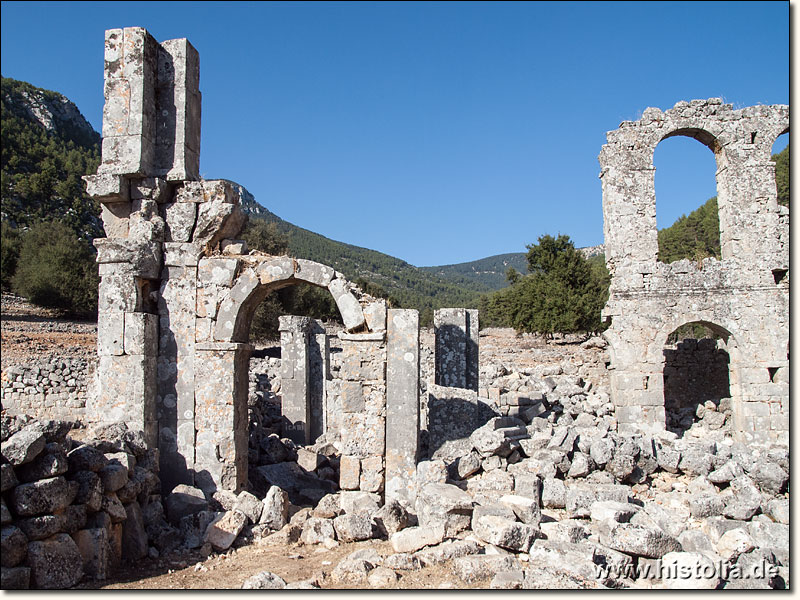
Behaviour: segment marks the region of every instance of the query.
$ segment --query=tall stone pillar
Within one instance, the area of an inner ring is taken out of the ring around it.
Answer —
[[[327,382],[330,378],[330,351],[329,340],[324,328],[318,321],[312,321],[309,330],[309,386],[310,438],[312,443],[327,431],[326,415],[327,411]]]
[[[306,445],[311,442],[310,374],[309,361],[309,331],[312,321],[309,317],[293,316],[281,316],[278,321],[281,338],[281,409],[283,419],[283,435],[298,444]]]
[[[195,412],[196,442],[194,471],[195,485],[206,491],[221,489],[237,492],[244,488],[247,482],[248,452],[248,369],[251,350],[249,344],[226,342],[206,342],[195,345],[196,355],[195,373],[197,380],[204,382],[195,389],[196,408]]]
[[[394,499],[411,508],[413,502],[414,478],[418,456],[420,415],[419,392],[420,363],[419,358],[419,315],[417,310],[392,309],[388,311],[387,328],[386,418],[386,475],[385,494],[386,500]]]
[[[473,309],[455,308],[437,309],[434,313],[435,345],[435,383],[442,386],[478,390],[479,376],[479,336],[478,311]]]

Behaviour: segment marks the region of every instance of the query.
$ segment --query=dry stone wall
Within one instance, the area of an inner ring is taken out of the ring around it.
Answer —
[[[778,205],[771,149],[777,137],[789,129],[789,107],[784,105],[750,107],[738,110],[714,98],[677,103],[671,110],[647,108],[638,122],[623,122],[620,128],[607,134],[608,139],[600,154],[606,260],[612,276],[609,299],[602,315],[612,324],[605,334],[611,345],[611,391],[621,432],[663,428],[665,423],[663,372],[665,343],[669,334],[686,323],[701,323],[719,334],[730,357],[730,380],[734,428],[743,441],[788,443],[788,323],[789,311],[788,278],[788,209]],[[708,258],[699,263],[683,260],[668,264],[657,261],[653,151],[660,141],[676,134],[695,138],[714,152],[717,163],[717,197],[720,221],[721,260]]]
[[[78,358],[55,358],[26,365],[12,365],[3,371],[0,387],[3,410],[10,415],[27,415],[42,418],[50,418],[79,420],[83,419],[92,381],[95,374],[96,362]]]

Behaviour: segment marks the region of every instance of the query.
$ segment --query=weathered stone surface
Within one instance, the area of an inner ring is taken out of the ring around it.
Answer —
[[[518,552],[527,552],[536,537],[542,536],[539,529],[535,527],[493,515],[486,515],[477,519],[473,526],[474,533],[483,541]]]
[[[331,574],[332,580],[339,585],[346,586],[356,585],[366,583],[368,576],[374,566],[369,560],[348,557],[341,561],[333,570]]]
[[[45,539],[57,533],[62,532],[65,520],[63,515],[43,515],[24,519],[18,519],[15,524],[19,527],[28,539],[32,541]]]
[[[109,545],[108,530],[104,528],[82,529],[71,535],[83,559],[83,570],[87,576],[97,580],[102,580],[107,577]]]
[[[384,566],[394,570],[409,571],[418,570],[422,567],[420,560],[416,555],[408,553],[397,553],[387,556],[384,560]]]
[[[138,502],[133,502],[125,506],[126,519],[123,524],[122,535],[122,559],[128,559],[137,560],[146,556],[148,551],[148,537],[145,530],[142,512]]]
[[[274,573],[267,571],[263,571],[246,579],[244,582],[241,589],[282,589],[286,588],[286,583],[281,577]]]
[[[108,464],[98,472],[100,478],[105,492],[115,492],[122,488],[128,481],[128,467],[118,464]]]
[[[333,524],[333,520],[311,517],[304,523],[302,533],[300,539],[303,543],[308,545],[315,544],[321,544],[328,540],[336,540],[336,532]]]
[[[30,568],[26,567],[18,567],[10,568],[0,567],[0,589],[7,590],[27,590],[30,586]]]
[[[469,494],[457,487],[449,484],[432,483],[427,485],[419,492],[416,503],[416,509],[419,522],[422,527],[431,527],[441,525],[445,531],[445,535],[451,536],[469,527],[472,514],[473,501]]]
[[[389,540],[395,552],[400,553],[414,552],[426,546],[432,546],[441,543],[445,536],[444,527],[440,525],[430,527],[410,527],[402,530],[391,535]]]
[[[0,464],[0,474],[2,483],[0,488],[3,493],[17,485],[18,481],[13,466],[9,463]]]
[[[60,511],[68,506],[74,499],[78,488],[77,484],[66,481],[63,477],[59,476],[17,486],[11,494],[11,506],[18,516],[32,516]]]
[[[541,511],[537,501],[523,496],[513,495],[504,495],[499,500],[500,504],[504,505],[511,509],[519,520],[527,525],[538,526],[541,520]]]
[[[470,583],[494,577],[497,573],[514,570],[522,568],[519,562],[511,556],[495,555],[476,555],[474,556],[465,556],[454,559],[452,565],[453,573],[462,580]]]
[[[68,469],[68,463],[66,454],[59,444],[47,444],[45,451],[41,453],[32,461],[17,468],[17,475],[20,482],[30,482],[38,480],[57,476],[65,474]]]
[[[99,472],[102,468],[108,464],[108,460],[103,453],[92,446],[88,445],[81,445],[68,453],[69,471],[73,473],[80,471],[86,471]]]
[[[566,502],[565,504],[567,512],[570,517],[589,517],[591,513],[591,508],[594,502],[599,501],[611,501],[623,503],[627,503],[629,491],[628,486],[616,485],[600,485],[578,484],[572,484],[567,487]]]
[[[378,511],[373,514],[373,519],[380,534],[387,537],[403,529],[409,525],[411,521],[410,516],[402,504],[396,500],[388,500]]]
[[[642,556],[650,558],[659,558],[669,552],[677,552],[681,551],[680,543],[660,530],[647,528],[627,523],[613,524],[609,523],[607,528],[602,528],[600,537],[601,543],[615,550],[636,556]]]
[[[377,589],[390,587],[398,582],[398,575],[391,569],[384,566],[378,566],[371,571],[368,576],[367,581],[371,588]]]
[[[549,477],[544,479],[542,486],[541,501],[543,507],[552,508],[564,508],[566,505],[567,489],[563,481],[553,477]]]
[[[215,550],[220,551],[227,550],[232,544],[247,523],[247,517],[241,512],[237,510],[227,511],[218,519],[211,523],[206,531],[204,541],[210,543]]]
[[[666,554],[662,557],[662,583],[666,589],[691,589],[695,590],[702,589],[706,590],[718,588],[722,581],[719,571],[719,565],[714,562],[712,558],[702,553],[673,551]]]
[[[58,534],[46,540],[31,542],[28,546],[28,553],[27,564],[31,570],[31,582],[34,587],[42,589],[67,589],[78,583],[83,575],[83,559],[75,543],[68,534]]]
[[[103,491],[102,484],[98,475],[91,471],[79,471],[70,477],[78,484],[76,496],[74,502],[86,505],[89,510],[97,512],[101,508]]]
[[[715,544],[717,553],[724,559],[730,561],[735,561],[738,556],[754,549],[755,546],[754,541],[744,529],[740,528],[736,528],[728,531],[723,534]]]
[[[590,517],[592,521],[604,521],[608,520],[621,523],[630,521],[631,518],[640,508],[634,504],[612,501],[597,501],[592,503],[590,510]]]
[[[259,523],[262,513],[265,504],[252,494],[246,491],[241,491],[237,497],[233,508],[243,513],[251,523]]]
[[[5,460],[15,466],[21,465],[32,461],[44,450],[46,443],[44,434],[40,431],[30,428],[24,428],[11,436],[0,444],[0,452]]]
[[[771,551],[775,556],[780,565],[789,566],[789,535],[790,529],[788,524],[753,521],[747,525],[747,532],[751,537],[757,547]]]
[[[17,566],[23,561],[27,553],[28,538],[20,529],[12,525],[2,527],[0,545],[0,560],[2,563],[2,567],[8,568]]]
[[[171,493],[167,495],[164,501],[167,515],[170,522],[177,525],[183,517],[207,509],[208,505],[202,490],[184,484],[180,484],[173,489]]]
[[[288,520],[289,499],[287,492],[276,486],[271,486],[262,502],[263,506],[261,516],[258,522],[274,530],[278,530],[284,527]]]
[[[205,534],[209,527],[213,522],[221,517],[225,513],[206,510],[201,511],[187,515],[182,517],[178,525],[183,546],[189,549],[198,548],[202,546],[205,542]]]
[[[337,535],[337,539],[342,542],[351,542],[369,539],[372,537],[372,523],[370,518],[361,515],[353,514],[344,514],[333,519],[333,525]]]

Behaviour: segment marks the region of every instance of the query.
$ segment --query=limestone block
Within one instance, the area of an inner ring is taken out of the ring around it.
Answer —
[[[163,179],[158,177],[145,177],[147,178],[132,179],[130,185],[130,196],[133,201],[147,199],[159,203],[167,202],[170,196],[168,183]]]
[[[135,312],[126,312],[124,315],[124,348],[125,354],[140,354],[150,356],[156,356],[158,351],[158,316],[154,314]]]
[[[170,181],[195,180],[199,178],[201,96],[199,90],[199,55],[195,48],[184,38],[161,42],[158,55],[158,88],[157,92],[158,108],[156,127],[156,149],[155,154],[156,170]]]
[[[127,238],[129,234],[129,221],[131,206],[129,202],[119,202],[117,203],[107,203],[101,204],[101,218],[103,222],[103,228],[107,238]]]
[[[58,534],[46,540],[31,542],[28,546],[28,555],[27,564],[31,570],[31,581],[36,588],[43,589],[67,589],[78,583],[83,575],[83,558],[72,538],[66,534]]]
[[[397,532],[391,535],[389,540],[395,553],[401,553],[414,552],[426,546],[434,546],[442,542],[445,536],[445,532],[443,526],[436,526],[432,527],[410,527]]]
[[[345,279],[336,278],[331,281],[328,288],[334,299],[341,314],[346,331],[352,331],[365,326],[366,320],[362,308],[350,291],[347,283]]]
[[[419,316],[416,310],[393,309],[388,311],[387,337],[386,397],[386,495],[410,506],[412,501],[414,476],[419,452],[419,376],[420,371],[419,350]]]
[[[103,113],[103,138],[102,163],[98,172],[128,175],[149,173],[153,167],[154,154],[156,105],[155,96],[158,45],[146,30],[136,27],[106,31],[105,94],[106,100]]]
[[[224,513],[221,517],[210,524],[207,529],[204,537],[204,541],[210,543],[215,550],[220,551],[225,551],[231,546],[247,522],[247,518],[243,513],[238,510],[232,510]]]
[[[336,517],[333,521],[333,525],[337,535],[338,540],[345,543],[366,540],[372,538],[372,526],[371,519],[365,516],[354,514],[344,514]]]
[[[271,257],[258,264],[255,270],[259,283],[266,284],[281,281],[291,278],[295,272],[295,263],[293,259],[289,257]]]
[[[197,266],[198,262],[204,251],[204,244],[200,243],[192,243],[164,242],[164,267],[178,267]]]
[[[485,542],[518,552],[527,552],[535,539],[541,536],[541,532],[535,527],[493,515],[486,515],[479,518],[473,526],[474,533]]]
[[[109,548],[108,531],[105,527],[100,528],[82,529],[71,535],[83,559],[83,569],[86,575],[96,580],[102,580],[107,577],[108,559]]]
[[[86,188],[87,194],[105,205],[106,204],[127,203],[130,199],[130,189],[129,180],[124,177],[115,174],[105,173],[106,174],[88,175],[82,177],[86,184]]]
[[[125,263],[137,276],[149,279],[157,279],[161,271],[161,262],[162,256],[161,245],[155,242],[118,238],[97,238],[93,242],[97,250],[97,262],[101,264],[118,263]]]
[[[359,489],[361,470],[361,462],[358,457],[342,455],[340,461],[340,476],[339,485],[342,490],[354,490]]]
[[[15,488],[11,494],[10,506],[18,516],[32,516],[57,512],[67,507],[76,496],[78,485],[67,481],[60,476],[29,483],[21,484]]]
[[[383,466],[383,458],[380,456],[371,456],[361,460],[361,471],[359,487],[362,490],[368,492],[381,492],[383,488],[384,473]]]
[[[280,576],[268,571],[263,571],[246,579],[242,585],[242,589],[283,589],[287,587],[286,583]]]
[[[0,452],[5,460],[14,465],[18,466],[23,464],[32,462],[44,449],[46,444],[45,437],[42,432],[30,427],[26,427],[12,435],[0,445]],[[5,483],[12,481],[12,475],[4,474]]]
[[[197,206],[195,203],[181,202],[172,202],[164,204],[162,209],[164,218],[166,225],[166,241],[173,242],[190,242],[197,215]]]
[[[363,309],[368,329],[373,332],[384,331],[387,327],[387,306],[385,300],[380,300],[369,304]]]
[[[222,254],[227,256],[248,255],[248,248],[246,240],[223,239],[220,244]]]
[[[364,411],[365,407],[365,401],[363,393],[363,388],[361,382],[357,381],[342,381],[341,388],[342,410],[349,413],[360,413]]]
[[[296,259],[296,266],[295,278],[318,286],[327,288],[335,277],[335,271],[330,267],[311,261],[303,259]]]
[[[273,530],[280,530],[288,521],[288,516],[289,500],[287,492],[278,487],[273,485],[269,489],[263,501],[263,508],[259,523],[265,525]]]
[[[680,543],[674,538],[660,530],[627,523],[607,523],[607,527],[601,527],[600,534],[601,543],[608,547],[628,554],[650,558],[660,558],[670,552],[677,552],[681,551]]]
[[[139,503],[135,501],[125,506],[125,512],[127,517],[123,524],[122,533],[122,558],[128,560],[138,560],[147,556],[148,548],[148,538],[145,528],[141,509]]]

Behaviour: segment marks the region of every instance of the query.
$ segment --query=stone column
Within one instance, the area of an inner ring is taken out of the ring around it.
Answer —
[[[312,321],[309,317],[291,316],[280,316],[279,321],[279,329],[281,336],[281,410],[283,418],[283,434],[298,444],[306,445],[311,442],[311,431],[309,347],[309,329]]]
[[[196,413],[195,417],[196,439],[194,475],[196,485],[205,491],[219,489],[237,492],[246,487],[248,462],[248,371],[251,348],[248,344],[224,342],[209,342],[195,344],[196,356],[195,370],[196,380],[203,383],[195,388]]]
[[[155,157],[156,123],[156,92],[159,45],[145,29],[136,27],[121,29],[112,29],[105,32],[105,99],[102,134],[102,161],[97,174],[134,175],[146,176],[152,174]]]
[[[418,456],[420,412],[419,401],[419,382],[420,372],[419,349],[419,314],[417,310],[389,309],[388,314],[387,337],[386,412],[386,500],[394,499],[409,507],[413,504],[414,478]]]
[[[435,343],[435,383],[442,386],[478,390],[479,366],[478,311],[460,308],[437,309],[434,313]]]
[[[309,333],[309,346],[308,350],[309,362],[309,384],[310,438],[312,443],[327,431],[326,417],[327,391],[327,382],[330,378],[330,355],[329,340],[324,328],[319,321],[313,321],[310,326]]]
[[[340,489],[357,490],[381,493],[384,488],[384,465],[386,425],[386,331],[358,334],[340,333],[339,337],[342,345],[340,379],[334,382],[339,387],[341,407],[340,436],[342,452],[340,467]]]

